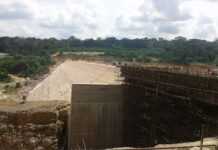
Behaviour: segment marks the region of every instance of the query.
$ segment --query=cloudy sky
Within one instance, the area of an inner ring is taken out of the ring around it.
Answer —
[[[195,38],[213,40],[218,37],[218,0],[0,0],[0,36],[17,36],[28,37],[47,38],[51,37],[62,38],[67,38],[73,35],[79,38],[85,39],[86,38],[109,37],[114,36],[120,38],[126,37],[131,38],[156,37],[173,38],[177,36],[184,36],[188,38]]]

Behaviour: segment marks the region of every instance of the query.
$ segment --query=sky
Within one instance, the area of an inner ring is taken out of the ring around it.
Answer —
[[[218,38],[218,0],[0,0],[0,36],[8,36],[12,37],[16,36],[25,37],[48,38],[53,37],[60,39],[66,38],[73,36],[83,39],[100,37],[103,38],[109,37],[126,38],[142,38],[146,37],[153,38],[157,38],[162,37],[168,39],[174,38],[178,36],[183,36],[189,38],[193,38],[209,40],[213,40]]]

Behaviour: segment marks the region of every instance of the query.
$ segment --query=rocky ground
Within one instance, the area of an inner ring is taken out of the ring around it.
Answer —
[[[26,104],[6,103],[1,103],[0,108],[0,149],[3,150],[46,150],[55,150],[59,149],[64,146],[63,138],[67,135],[64,131],[66,128],[68,116],[69,104],[68,102],[52,101],[54,102],[27,102]]]

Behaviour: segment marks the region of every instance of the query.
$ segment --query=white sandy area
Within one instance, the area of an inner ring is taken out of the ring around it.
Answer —
[[[162,147],[160,148],[165,147],[170,147],[168,148],[173,147],[181,147],[188,146],[192,146],[194,147],[190,149],[197,150],[199,150],[200,141],[195,141],[193,142],[180,143],[172,144],[160,144],[154,147]],[[209,145],[218,145],[218,138],[216,137],[213,137],[209,138],[204,138],[203,143],[204,146]],[[208,149],[206,146],[204,149]]]
[[[157,150],[177,150],[181,149],[186,150],[200,150],[200,141],[195,141],[193,142],[180,143],[170,144],[159,144],[153,147],[153,148],[157,148]],[[203,150],[212,150],[215,148],[210,147],[210,148],[205,146],[218,146],[218,138],[216,137],[213,137],[209,138],[204,138],[203,145],[206,147],[203,147]],[[124,147],[120,147],[122,148],[117,148],[105,149],[108,150],[142,150],[143,148]],[[185,147],[190,147],[188,148],[183,148]]]
[[[41,82],[31,91],[29,93],[27,97],[27,101],[40,101],[44,100],[46,101],[57,100],[61,100],[70,101],[71,93],[71,88],[72,84],[98,84],[105,85],[109,84],[112,85],[117,84],[121,84],[120,77],[119,79],[120,73],[120,69],[114,66],[106,64],[94,62],[79,61],[75,61],[67,60],[56,68],[48,77]]]

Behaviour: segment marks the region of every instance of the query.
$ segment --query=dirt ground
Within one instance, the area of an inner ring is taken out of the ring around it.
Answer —
[[[159,148],[176,149],[173,147],[185,147],[190,146],[192,147],[188,149],[193,150],[200,150],[199,144],[200,146],[200,141],[195,141],[193,142],[180,143],[170,144],[160,144],[155,146],[155,148]],[[209,138],[204,138],[203,143],[204,146],[213,145],[216,146],[218,145],[218,138],[216,137],[211,137]],[[205,150],[209,150],[213,148],[205,147],[202,149]]]
[[[0,103],[6,100],[9,101],[7,100],[17,101],[19,99],[17,93],[18,90],[23,86],[24,86],[27,81],[27,79],[12,75],[9,76],[13,79],[9,82],[1,82],[0,85]]]
[[[59,100],[70,101],[71,93],[71,88],[72,84],[104,84],[102,85],[109,84],[120,84],[121,82],[119,77],[120,73],[120,69],[114,66],[107,64],[95,62],[80,61],[76,61],[66,60],[66,61],[58,66],[51,74],[32,89],[29,93],[26,100],[29,101],[46,101]]]
[[[181,143],[169,144],[160,144],[153,147],[155,150],[155,148],[160,150],[160,149],[165,150],[200,150],[200,141],[196,141],[192,142]],[[213,150],[216,148],[214,147],[218,145],[218,138],[216,137],[213,137],[209,138],[204,138],[204,140],[203,145],[206,147],[203,147],[203,150]],[[122,147],[118,148],[106,149],[107,150],[142,150],[143,148],[124,147]],[[185,147],[187,148],[184,148]]]

